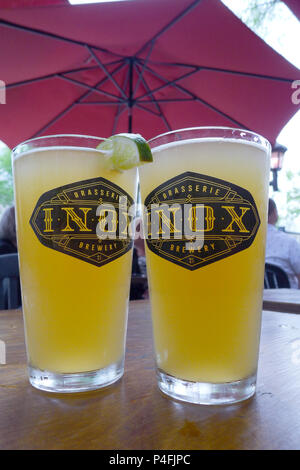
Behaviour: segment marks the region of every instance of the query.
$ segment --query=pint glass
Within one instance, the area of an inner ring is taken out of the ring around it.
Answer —
[[[137,169],[120,172],[108,170],[104,153],[96,149],[104,139],[85,136],[61,136],[40,137],[19,145],[13,152],[13,161],[17,223],[17,234],[26,343],[29,368],[29,380],[34,387],[53,392],[79,392],[100,388],[118,380],[123,374],[124,353],[132,255],[132,240],[127,232],[128,220],[128,209],[134,202],[136,194]],[[99,225],[102,229],[100,238],[98,233]],[[122,234],[117,230],[122,226]]]
[[[145,208],[144,225],[147,265],[152,314],[158,385],[163,392],[177,399],[200,404],[218,404],[238,402],[252,396],[255,391],[261,320],[269,174],[270,144],[262,137],[251,132],[227,128],[195,128],[175,131],[153,138],[150,142],[155,162],[140,169],[141,200]]]

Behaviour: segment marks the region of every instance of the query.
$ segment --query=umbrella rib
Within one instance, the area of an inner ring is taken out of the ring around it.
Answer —
[[[173,98],[167,99],[157,99],[153,98],[150,102],[162,103],[167,102],[182,102],[195,101],[195,100],[192,96],[191,98],[187,98],[177,99],[176,98],[172,99]],[[138,103],[149,103],[149,100],[138,100]]]
[[[171,130],[171,127],[162,110],[158,103],[152,95],[152,92],[150,96],[151,96],[154,103],[159,113],[159,115],[163,121],[169,131]],[[143,84],[146,89],[146,90],[150,91],[150,88],[142,74],[140,76]],[[135,67],[138,71],[138,67],[136,63]]]
[[[65,71],[57,72],[34,78],[8,84],[6,85],[6,89],[33,83],[37,81],[40,81],[56,77],[58,73],[63,74],[61,75],[78,72],[99,69],[98,65],[94,65],[96,66],[85,67],[81,67],[74,69],[67,70]],[[119,61],[114,61],[109,63],[108,65],[120,64],[120,62],[123,66],[124,64],[123,60],[117,60]]]
[[[168,86],[172,85],[181,80],[202,70],[208,70],[226,73],[246,76],[256,78],[267,79],[286,82],[291,82],[294,80],[266,76],[258,74],[252,73],[236,72],[229,70],[215,68],[211,67],[207,67],[191,65],[185,65],[188,67],[194,67],[194,70],[180,76],[175,79],[170,81],[164,80],[166,83],[157,88],[152,90],[152,93],[160,91]],[[150,95],[149,92],[139,97],[139,101],[140,100]],[[175,66],[177,64],[167,64]],[[146,64],[144,64],[144,68],[146,68]],[[181,65],[183,64],[178,64]]]
[[[228,119],[237,125],[244,128],[244,129],[248,129],[248,127],[236,120],[217,108],[199,97],[190,91],[186,89],[180,85],[176,84],[174,84],[170,85],[181,91],[186,93],[192,97],[195,101],[199,101],[210,109],[224,117]],[[157,73],[147,66],[146,65],[147,70],[153,74],[155,76],[161,80],[166,81],[166,79]]]
[[[38,131],[33,135],[30,137],[33,138],[38,136],[42,133],[66,114],[75,106],[79,103],[76,102],[79,100],[76,100],[59,113],[50,121]],[[92,92],[89,90],[85,92],[84,92],[80,98],[78,99],[82,99],[89,95]],[[95,86],[99,86],[103,80],[102,78],[102,80],[98,82]]]
[[[262,74],[251,72],[247,72],[237,71],[230,69],[226,69],[215,67],[206,66],[184,63],[167,63],[168,66],[181,67],[190,67],[188,68],[194,67],[196,72],[203,70],[225,73],[236,75],[240,75],[248,77],[259,78],[268,80],[281,81],[290,83],[294,81],[294,78],[290,78],[292,79],[282,77]],[[166,62],[156,62],[155,65],[166,65]]]
[[[86,47],[90,53],[101,69],[108,77],[125,99],[127,98],[126,95],[122,89],[113,77],[93,51],[90,46],[87,45]]]
[[[255,73],[249,72],[234,71],[234,70],[225,69],[210,67],[202,67],[201,65],[200,69],[203,70],[213,71],[230,74],[256,78],[269,80],[286,82],[291,83],[295,80],[282,77],[278,77],[274,76]]]
[[[0,25],[2,25],[23,31],[44,36],[49,38],[63,41],[72,44],[86,47],[87,46],[92,47],[102,52],[110,54],[123,59],[122,55],[111,52],[108,50],[95,45],[80,41],[64,37],[57,34],[44,31],[36,28],[32,28],[27,26],[23,26],[6,20],[0,20]]]
[[[125,63],[122,61],[120,65],[119,65],[112,71],[112,75],[113,75],[125,67]],[[97,81],[96,85],[93,87],[98,89],[98,87],[104,84],[108,79],[108,77],[106,76],[98,82]],[[85,98],[91,94],[94,90],[90,90],[84,97]],[[77,104],[85,104],[85,102],[83,102],[76,100]],[[116,104],[120,101],[114,101],[110,103],[112,103]],[[107,103],[107,101],[105,102],[101,102],[103,103]],[[83,98],[79,98],[79,100],[81,99]],[[87,102],[90,103],[92,102]]]
[[[118,104],[118,108],[114,117],[113,127],[112,130],[111,135],[114,135],[116,133],[116,129],[118,121],[120,116],[127,108],[124,105],[123,109],[121,109],[122,105],[120,104]]]
[[[57,73],[65,74],[70,73],[74,73],[82,71],[98,69],[98,66],[94,66],[90,67],[86,67],[75,69],[59,72],[57,72],[50,74],[21,81],[12,83],[7,85],[6,84],[6,88],[10,88],[18,86],[20,86],[33,83],[37,81],[40,81],[52,78],[57,76]]]
[[[192,75],[198,71],[197,69],[192,71],[191,71],[175,79],[170,81],[164,78],[165,84],[158,87],[143,95],[138,98],[141,99],[142,99],[146,97],[167,87],[168,86],[176,84],[176,83],[184,78],[186,78],[191,75]],[[146,69],[147,66],[148,65],[144,65]]]
[[[70,111],[76,104],[75,102],[74,102],[69,105],[44,126],[40,129],[35,134],[30,137],[33,138],[37,137],[46,130],[52,125],[56,122],[62,117]]]
[[[117,126],[117,125],[120,115],[128,108],[124,107],[121,111],[122,105],[121,103],[118,103],[118,105],[114,119],[112,131],[112,135],[115,134]],[[124,79],[123,88],[126,89],[130,73],[129,68]]]
[[[135,106],[138,108],[143,109],[143,110],[148,112],[158,117],[161,117],[161,113],[160,115],[159,113],[149,109],[144,106],[141,105],[137,103]]]
[[[58,77],[66,81],[70,82],[88,89],[99,94],[114,98],[116,98],[116,100],[121,101],[120,97],[116,95],[98,89],[92,86],[85,84],[84,83],[77,80],[66,77],[60,74],[56,74]]]
[[[74,102],[79,105],[114,105],[119,106],[126,103],[125,101],[117,102],[119,101],[83,101],[85,102],[79,101]]]
[[[150,56],[152,52],[153,48],[155,44],[155,40],[151,40],[151,45],[146,58],[143,64],[142,70],[140,71],[138,71],[138,78],[137,82],[133,91],[133,98],[135,95],[137,90],[143,76],[144,70],[145,70],[145,66],[149,61]]]
[[[192,10],[200,3],[203,1],[201,0],[197,0],[193,2],[186,8],[180,13],[176,16],[159,31],[148,41],[137,51],[136,56],[142,53],[144,49],[148,46],[150,42],[155,40],[165,32],[171,27],[179,21],[187,14]]]
[[[66,71],[58,72],[64,74],[80,72],[80,71],[93,70],[97,69],[100,67],[97,65],[93,65],[95,66],[84,67],[75,69],[71,69]],[[106,65],[114,65],[119,64],[123,65],[124,64],[124,60],[123,59],[119,59],[107,63]]]

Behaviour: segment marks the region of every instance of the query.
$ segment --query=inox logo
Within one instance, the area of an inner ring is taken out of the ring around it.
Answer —
[[[135,209],[134,202],[131,196],[115,184],[103,178],[100,177],[72,183],[62,187],[55,188],[41,195],[37,202],[30,219],[30,224],[40,243],[46,247],[74,257],[99,267],[104,265],[127,253],[132,247],[133,242],[130,236],[130,225],[134,219]]]
[[[233,255],[250,247],[254,240],[260,225],[260,218],[252,195],[245,189],[234,184],[209,176],[188,171],[166,181],[151,191],[145,200],[146,212],[145,221],[147,246],[152,252],[166,260],[192,271]],[[193,243],[185,242],[192,239]]]
[[[184,235],[193,236],[198,233],[214,232],[216,228],[222,232],[233,233],[251,233],[245,225],[244,218],[250,208],[245,206],[221,205],[217,216],[215,207],[198,204],[186,204],[182,206],[178,204],[169,205],[165,204],[158,205],[152,204],[149,212],[143,207],[144,218],[151,229],[148,233],[149,238],[168,238],[171,234],[176,238],[180,238]],[[42,208],[44,215],[43,221],[44,225],[43,232],[48,233],[78,232],[82,233],[95,232],[95,222],[97,222],[96,233],[100,239],[106,234],[112,234],[116,237],[118,227],[120,237],[126,237],[131,232],[130,221],[134,218],[135,206],[125,210],[121,208],[117,210],[113,205],[103,204],[98,206],[95,213],[92,207],[59,207],[54,211],[53,207]]]

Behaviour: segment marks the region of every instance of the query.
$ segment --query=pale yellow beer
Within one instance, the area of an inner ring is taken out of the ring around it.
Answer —
[[[27,351],[30,368],[34,370],[47,371],[53,374],[79,374],[105,370],[112,365],[119,364],[119,375],[122,374],[124,354],[131,267],[132,250],[102,266],[96,266],[77,258],[44,246],[34,232],[29,222],[37,202],[41,195],[52,189],[89,179],[101,177],[117,185],[135,199],[136,187],[136,169],[120,172],[109,170],[102,153],[90,147],[82,141],[79,146],[47,146],[47,138],[43,148],[34,148],[15,157],[14,162],[15,193],[17,217],[18,244]],[[76,223],[69,218],[69,228],[76,229]],[[100,380],[115,381],[113,375]],[[99,384],[91,384],[90,388],[97,388]],[[60,392],[65,390],[62,384]]]
[[[158,373],[170,380],[177,377],[181,382],[181,389],[176,389],[176,383],[170,386],[160,379],[160,386],[163,391],[181,399],[203,403],[230,401],[237,401],[244,396],[222,396],[219,388],[214,397],[212,391],[210,396],[198,388],[192,397],[183,390],[183,384],[216,384],[235,383],[256,376],[259,344],[262,303],[269,167],[269,144],[261,144],[258,138],[251,142],[238,138],[199,137],[195,130],[190,137],[183,132],[178,131],[178,140],[172,142],[172,132],[168,143],[158,137],[151,142],[154,161],[152,165],[140,169],[141,199],[143,203],[149,193],[170,179],[185,172],[190,171],[232,183],[246,189],[254,198],[261,222],[254,241],[248,248],[195,270],[190,271],[162,257],[146,248],[147,265],[152,311],[155,349]],[[203,250],[213,251],[213,244],[208,240],[204,240]],[[188,193],[188,184],[185,189]]]

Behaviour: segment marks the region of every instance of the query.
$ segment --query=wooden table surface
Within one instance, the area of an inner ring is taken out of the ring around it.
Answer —
[[[263,308],[266,310],[281,312],[296,313],[300,314],[300,289],[265,289],[263,299]]]
[[[150,310],[148,301],[135,301],[130,304],[125,374],[119,382],[104,390],[76,395],[61,395],[42,392],[31,387],[27,379],[22,315],[21,311],[0,311],[0,339],[6,343],[6,365],[0,365],[0,449],[88,449],[151,450],[234,449],[273,449],[300,449],[300,315],[264,311],[257,392],[254,397],[240,404],[221,406],[201,406],[175,401],[163,395],[157,388],[154,371]]]

